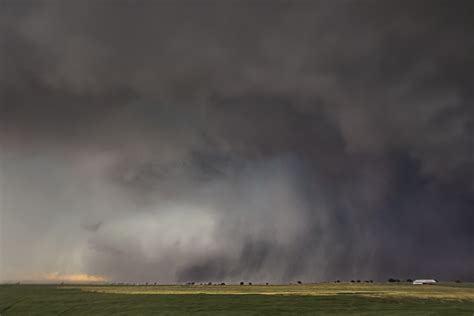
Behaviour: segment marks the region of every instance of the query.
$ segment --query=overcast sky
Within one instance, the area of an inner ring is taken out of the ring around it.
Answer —
[[[125,282],[274,282],[401,278],[474,279],[474,19],[473,1],[363,1],[200,1],[5,1],[0,2],[0,250],[1,280],[41,280],[80,275]]]

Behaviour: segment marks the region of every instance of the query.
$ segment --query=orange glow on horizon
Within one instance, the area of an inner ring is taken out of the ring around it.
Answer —
[[[85,273],[80,273],[64,274],[57,272],[44,273],[44,274],[36,275],[32,278],[38,281],[59,282],[104,282],[107,280],[105,277],[98,275],[93,275]]]

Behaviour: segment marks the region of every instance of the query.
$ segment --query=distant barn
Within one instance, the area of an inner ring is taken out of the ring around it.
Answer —
[[[417,279],[419,280],[415,280],[414,279],[413,284],[417,285],[428,284],[433,284],[437,283],[437,281],[433,279]]]

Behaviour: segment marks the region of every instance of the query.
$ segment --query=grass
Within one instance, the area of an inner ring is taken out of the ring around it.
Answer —
[[[270,285],[182,286],[131,286],[67,285],[63,286],[53,285],[0,285],[0,315],[6,315],[194,315],[470,315],[474,315],[474,286],[470,284],[442,284],[430,286],[414,286],[410,284],[391,284],[387,283],[367,284],[338,283],[334,284],[283,285]]]
[[[85,291],[90,291],[103,293],[126,294],[228,294],[232,295],[249,294],[278,295],[294,295],[329,296],[333,295],[350,294],[374,297],[396,297],[427,298],[449,300],[447,299],[460,300],[470,300],[474,301],[474,286],[466,285],[460,285],[453,283],[447,283],[436,285],[414,285],[410,283],[337,283],[320,283],[318,284],[288,285],[254,285],[250,286],[246,285],[228,285],[224,286],[218,285],[197,285],[193,286],[179,285],[139,286],[81,286],[79,288]]]

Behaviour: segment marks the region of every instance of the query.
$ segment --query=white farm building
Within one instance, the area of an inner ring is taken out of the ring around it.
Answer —
[[[413,281],[413,284],[417,285],[428,284],[433,284],[437,283],[437,281],[433,279],[418,279]]]

